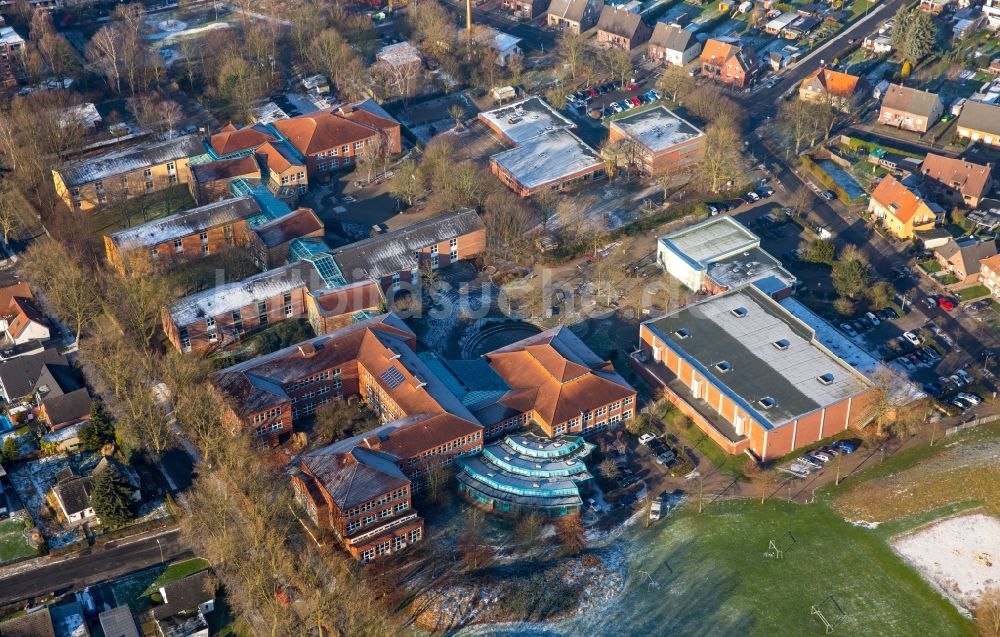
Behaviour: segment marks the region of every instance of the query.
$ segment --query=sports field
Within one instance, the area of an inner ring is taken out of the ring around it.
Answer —
[[[830,623],[837,623],[834,634],[909,637],[913,635],[974,635],[972,624],[892,551],[883,533],[847,524],[823,502],[805,506],[778,502],[760,503],[747,501],[715,504],[700,515],[690,510],[665,518],[651,528],[638,531],[627,540],[633,549],[625,591],[610,607],[548,628],[547,634],[628,635],[823,635],[826,631],[810,613],[812,605],[821,605]],[[764,557],[772,538],[783,551],[783,558]],[[831,594],[845,613],[839,620],[832,603],[822,604]]]

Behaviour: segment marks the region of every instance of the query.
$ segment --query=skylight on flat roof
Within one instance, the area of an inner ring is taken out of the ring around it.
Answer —
[[[826,373],[817,377],[817,380],[821,383],[825,385],[831,385],[836,377],[831,373]]]
[[[775,348],[779,350],[787,350],[790,346],[789,340],[785,339],[779,339],[771,343]]]
[[[775,399],[769,396],[764,396],[766,397],[761,398],[758,402],[763,408],[768,409],[772,408],[776,403]]]
[[[684,339],[690,337],[690,331],[686,328],[681,328],[677,330],[676,329],[675,333],[680,339]]]
[[[731,313],[738,318],[742,318],[748,315],[748,310],[744,307],[740,306],[735,308],[731,310]]]
[[[721,361],[716,363],[715,367],[721,372],[726,372],[730,370],[733,366],[727,361]]]

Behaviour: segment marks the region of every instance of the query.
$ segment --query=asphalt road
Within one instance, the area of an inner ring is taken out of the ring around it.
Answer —
[[[180,542],[178,530],[174,529],[160,534],[135,541],[125,539],[123,544],[110,543],[88,554],[65,559],[32,569],[28,568],[0,580],[0,599],[6,604],[58,591],[62,594],[83,589],[88,586],[118,577],[125,574],[179,558],[192,557],[191,551]]]

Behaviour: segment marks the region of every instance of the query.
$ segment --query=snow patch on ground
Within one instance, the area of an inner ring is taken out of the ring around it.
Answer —
[[[971,612],[975,607],[985,589],[1000,585],[1000,520],[984,514],[971,514],[946,519],[899,538],[893,541],[894,548],[915,566],[920,573],[934,584],[957,605]]]
[[[861,520],[846,520],[854,526],[869,529],[874,529],[879,526],[879,522],[873,522]]]

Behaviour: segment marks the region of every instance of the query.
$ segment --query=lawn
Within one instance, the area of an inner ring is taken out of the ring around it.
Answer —
[[[170,564],[166,569],[155,581],[149,588],[148,593],[166,585],[177,581],[195,573],[208,569],[210,565],[208,561],[202,558],[197,557]]]
[[[186,184],[178,184],[164,190],[107,206],[89,216],[88,221],[93,232],[97,234],[106,234],[192,208],[196,205]]]
[[[920,262],[919,264],[922,269],[931,274],[939,272],[943,269],[942,265],[937,261],[933,259],[928,259]]]
[[[960,301],[968,301],[991,295],[990,294],[990,290],[985,286],[980,284],[955,291]]]
[[[619,635],[625,625],[632,635],[822,635],[825,631],[809,612],[813,605],[821,605],[831,594],[846,614],[836,628],[836,634],[908,637],[912,635],[973,635],[972,624],[893,552],[881,534],[846,523],[822,501],[804,507],[777,500],[766,503],[734,501],[711,506],[702,515],[688,508],[629,538],[633,550],[625,589],[613,605],[569,621],[560,631],[568,634]],[[782,560],[764,556],[772,538],[783,551]]]
[[[31,547],[23,535],[24,523],[21,519],[13,518],[8,518],[0,522],[0,564],[36,555],[37,551]]]

